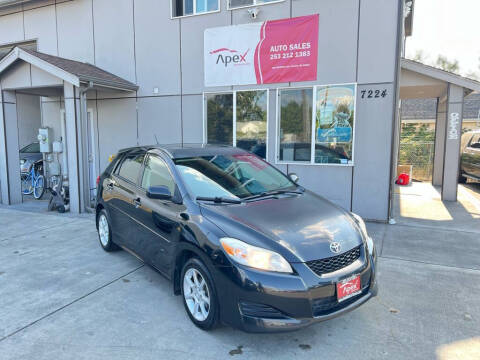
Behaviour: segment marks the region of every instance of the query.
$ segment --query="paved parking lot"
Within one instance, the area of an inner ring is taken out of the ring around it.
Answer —
[[[210,333],[202,332],[193,326],[183,309],[181,298],[172,295],[171,284],[160,275],[124,251],[108,254],[99,247],[92,217],[75,217],[23,212],[0,207],[0,344],[0,359],[224,359],[351,359],[480,359],[480,226],[470,231],[452,231],[432,226],[367,224],[379,250],[379,296],[360,308],[342,317],[297,332],[284,334],[247,334],[224,326]]]

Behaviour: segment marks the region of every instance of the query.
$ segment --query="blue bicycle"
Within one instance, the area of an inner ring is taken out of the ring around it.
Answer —
[[[38,200],[43,196],[45,189],[45,180],[42,174],[43,164],[43,160],[40,160],[33,163],[28,173],[21,174],[22,194],[27,195],[33,194],[34,198]]]

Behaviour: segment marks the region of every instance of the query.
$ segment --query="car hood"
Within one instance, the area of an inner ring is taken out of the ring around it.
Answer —
[[[227,236],[236,238],[256,246],[267,248],[278,252],[290,262],[304,262],[334,256],[345,252],[361,244],[362,238],[358,227],[352,217],[345,211],[323,198],[309,191],[305,191],[302,195],[281,195],[271,198],[265,198],[236,205],[218,204],[209,204],[203,203],[201,207],[203,215],[218,226]],[[332,242],[340,242],[341,249],[339,253],[334,253],[329,249]]]

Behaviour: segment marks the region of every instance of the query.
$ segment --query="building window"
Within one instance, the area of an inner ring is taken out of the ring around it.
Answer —
[[[196,15],[212,12],[219,11],[219,0],[172,0],[172,17],[178,17]]]
[[[229,9],[233,9],[251,6],[265,5],[266,4],[279,2],[283,2],[285,0],[229,0],[228,3],[228,7]]]
[[[217,94],[205,94],[206,110],[207,142],[211,144],[233,145],[254,153],[259,156],[265,159],[267,150],[267,127],[268,105],[268,90],[250,90],[246,91],[237,91],[229,93]]]
[[[314,164],[332,164],[349,165],[353,163],[353,146],[356,88],[355,84],[316,86],[312,88],[294,89],[281,89],[278,94],[279,100],[279,136],[278,158],[279,162],[302,162]],[[314,113],[315,122],[311,124]]]
[[[312,122],[312,112],[313,88],[303,88],[301,89],[285,89],[279,90],[280,106],[279,147],[279,160],[289,162],[297,161],[302,162],[311,162]]]
[[[233,146],[233,93],[227,94],[206,94],[206,104],[207,134],[207,142],[211,144],[227,145]]]

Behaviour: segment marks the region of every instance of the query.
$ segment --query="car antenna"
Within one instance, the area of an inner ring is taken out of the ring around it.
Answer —
[[[159,145],[158,139],[155,133],[154,135],[156,142],[156,144]]]

